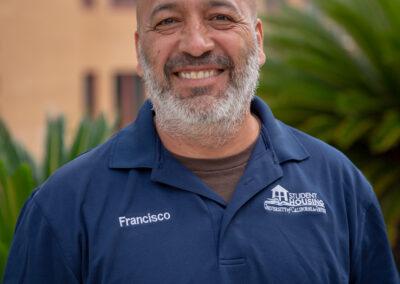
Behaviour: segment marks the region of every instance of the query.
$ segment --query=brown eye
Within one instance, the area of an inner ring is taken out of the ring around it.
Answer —
[[[173,18],[168,18],[166,19],[165,19],[161,21],[157,24],[157,26],[161,26],[170,25],[176,22]]]
[[[231,21],[233,20],[229,17],[225,15],[217,15],[213,17],[212,20],[217,21]]]

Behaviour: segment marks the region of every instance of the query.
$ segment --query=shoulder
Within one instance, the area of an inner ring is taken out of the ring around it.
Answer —
[[[336,190],[342,189],[344,195],[347,196],[347,200],[357,200],[357,204],[359,204],[364,208],[368,208],[372,203],[376,203],[376,196],[369,182],[362,173],[346,155],[334,147],[297,129],[289,126],[277,120],[277,123],[295,139],[305,150],[310,156],[298,165],[308,170],[309,174],[319,179],[325,180],[326,184],[335,185]]]
[[[310,155],[315,157],[321,162],[327,162],[341,166],[347,166],[354,167],[353,163],[349,160],[347,156],[337,149],[331,145],[323,141],[308,134],[290,126],[289,126],[278,120],[277,119],[277,123],[283,127],[295,137],[303,146]]]
[[[70,218],[71,212],[78,212],[84,206],[96,207],[109,198],[110,194],[117,193],[115,189],[119,189],[127,178],[129,171],[116,169],[110,167],[110,162],[114,149],[120,138],[127,130],[124,129],[119,132],[100,145],[87,152],[82,154],[73,160],[64,165],[55,172],[41,185],[32,193],[32,202],[35,202],[41,209],[44,215],[52,219],[52,216],[62,218]]]
[[[91,150],[82,154],[66,164],[53,173],[36,191],[35,199],[40,199],[44,196],[50,193],[60,193],[75,192],[81,190],[83,185],[87,185],[100,176],[108,172],[108,164],[113,142],[116,137],[114,136],[102,144]]]

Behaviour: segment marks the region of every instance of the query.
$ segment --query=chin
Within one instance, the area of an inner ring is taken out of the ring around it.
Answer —
[[[192,96],[188,98],[183,100],[182,102],[184,106],[192,111],[196,112],[200,112],[205,114],[210,112],[210,109],[212,109],[216,107],[221,103],[222,99],[220,96],[214,95],[204,94],[206,95],[202,95]]]

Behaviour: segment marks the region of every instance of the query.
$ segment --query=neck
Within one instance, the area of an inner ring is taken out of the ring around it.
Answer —
[[[213,159],[227,157],[238,153],[244,150],[254,142],[259,135],[260,125],[257,119],[249,112],[244,119],[235,135],[223,144],[213,143],[219,140],[218,134],[212,137],[206,137],[203,139],[208,139],[207,143],[199,143],[199,141],[183,136],[175,136],[162,130],[157,124],[157,120],[154,119],[157,131],[164,146],[169,151],[180,156],[203,159]],[[212,145],[219,145],[216,147],[210,145]],[[204,146],[209,145],[211,146]]]

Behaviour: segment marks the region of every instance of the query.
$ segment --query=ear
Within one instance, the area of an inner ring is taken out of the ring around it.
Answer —
[[[141,77],[143,77],[143,70],[139,55],[139,33],[137,30],[135,33],[135,45],[136,51],[137,65],[136,70],[137,74]]]
[[[262,27],[262,23],[260,19],[257,19],[256,25],[255,28],[256,33],[256,37],[258,44],[258,60],[259,66],[261,66],[265,63],[266,59],[266,57],[263,49],[264,39],[263,31]]]

